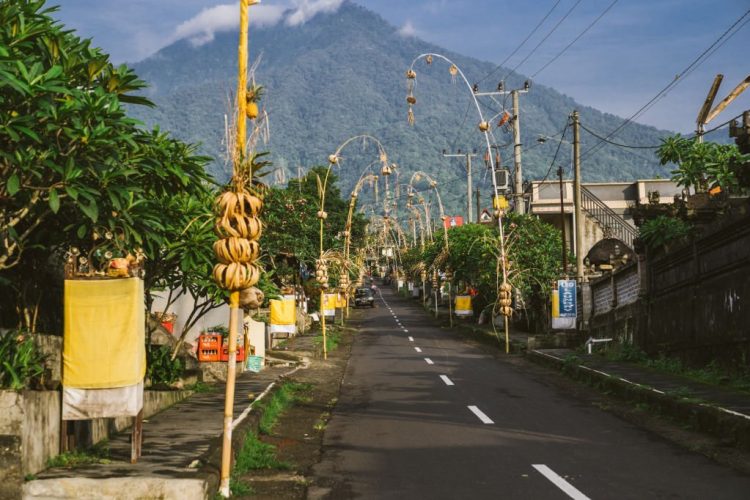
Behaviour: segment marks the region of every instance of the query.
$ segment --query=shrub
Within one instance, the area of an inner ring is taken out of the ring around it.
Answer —
[[[18,331],[10,331],[0,335],[0,388],[9,388],[13,390],[21,390],[27,388],[34,383],[40,381],[44,372],[44,357],[38,350],[30,334]]]
[[[171,351],[170,346],[164,346],[152,347],[148,350],[147,357],[147,377],[151,379],[152,384],[172,384],[181,378],[184,372],[184,366],[179,358],[171,359]]]

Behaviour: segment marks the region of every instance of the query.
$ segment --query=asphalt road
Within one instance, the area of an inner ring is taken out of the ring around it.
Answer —
[[[323,460],[316,468],[316,475],[336,485],[326,496],[335,498],[472,499],[635,499],[658,498],[701,499],[750,499],[750,478],[718,465],[697,454],[690,453],[597,408],[584,404],[463,342],[449,332],[430,325],[424,314],[384,288],[375,310],[369,311],[354,345],[339,400],[325,433]]]

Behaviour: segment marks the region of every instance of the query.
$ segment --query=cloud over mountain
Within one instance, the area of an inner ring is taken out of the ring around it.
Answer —
[[[236,30],[238,25],[239,10],[235,3],[218,5],[204,9],[194,16],[178,25],[170,39],[170,43],[183,39],[187,39],[195,46],[199,46],[214,40],[215,34],[221,32]],[[289,26],[298,26],[305,23],[319,13],[327,13],[336,12],[344,0],[294,0],[291,5],[272,5],[260,4],[251,7],[249,17],[251,26],[274,26],[283,19],[285,24]]]

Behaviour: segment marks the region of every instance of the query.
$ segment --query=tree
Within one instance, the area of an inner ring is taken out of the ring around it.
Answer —
[[[144,132],[125,113],[122,103],[150,105],[146,99],[130,94],[145,86],[127,66],[113,67],[106,55],[55,22],[41,1],[0,2],[0,177],[0,284],[16,303],[18,322],[33,329],[42,297],[48,286],[42,273],[51,268],[61,269],[64,251],[75,245],[93,266],[105,265],[110,253],[115,256],[141,249],[148,259],[160,260],[168,243],[181,237],[186,227],[177,227],[166,208],[176,194],[201,199],[208,193],[209,177],[205,170],[206,158],[195,155],[195,147],[174,139],[156,129]],[[157,273],[151,285],[163,279]]]
[[[749,169],[747,165],[750,161],[750,155],[746,154],[742,155],[735,144],[721,144],[710,142],[699,142],[693,139],[682,137],[678,134],[662,140],[662,144],[657,151],[661,164],[674,163],[678,168],[672,171],[672,180],[681,186],[688,188],[693,187],[696,192],[704,192],[710,188],[720,187],[723,191],[735,191],[739,188],[745,188],[750,187],[750,180]]]
[[[533,216],[510,213],[503,218],[508,276],[512,287],[519,290],[529,304],[545,304],[554,280],[559,277],[561,265],[558,257],[561,244],[561,234],[552,226]],[[428,267],[434,266],[444,270],[449,267],[453,270],[455,280],[467,283],[478,289],[479,294],[475,300],[475,307],[483,309],[495,303],[499,284],[502,280],[499,249],[500,244],[498,228],[475,224],[452,228],[448,233],[449,251],[445,251],[445,244],[442,238],[427,246],[422,254],[422,260]],[[537,326],[543,324],[547,311],[533,309],[526,312]]]

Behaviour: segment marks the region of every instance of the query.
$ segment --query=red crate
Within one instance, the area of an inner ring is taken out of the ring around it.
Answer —
[[[237,362],[242,362],[245,358],[245,354],[244,347],[237,346],[237,350],[236,359]],[[227,362],[229,358],[229,351],[228,346],[224,345],[222,348],[221,354],[220,361]]]
[[[222,343],[221,339],[221,335],[208,334],[198,336],[198,360],[201,362],[215,362],[221,360]]]

